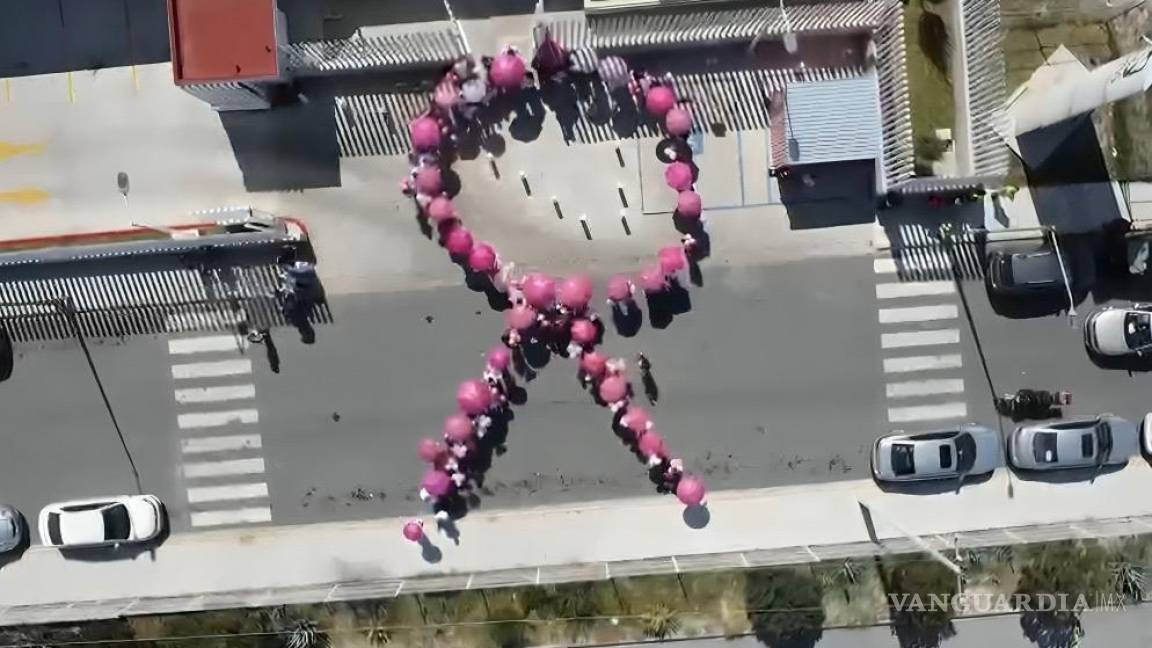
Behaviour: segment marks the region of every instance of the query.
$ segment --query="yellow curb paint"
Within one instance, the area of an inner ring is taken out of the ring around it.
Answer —
[[[46,146],[46,143],[31,143],[17,144],[0,140],[0,161],[1,161],[23,154],[29,154],[33,155],[42,153]]]
[[[7,191],[0,191],[0,203],[12,203],[24,205],[31,205],[45,202],[49,199],[50,194],[42,189],[33,187]]]
[[[138,70],[136,66],[132,64],[131,71],[132,79],[134,90],[138,92],[140,89],[140,84]]]
[[[68,98],[70,103],[76,103],[76,99],[72,72],[70,71],[66,73],[67,80],[67,84]]]
[[[6,78],[4,81],[4,89],[5,99],[6,103],[10,103],[12,94],[11,87],[11,79]]]

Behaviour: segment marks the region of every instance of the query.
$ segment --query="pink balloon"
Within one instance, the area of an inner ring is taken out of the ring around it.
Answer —
[[[592,351],[582,355],[580,359],[580,367],[583,372],[589,376],[594,378],[598,378],[604,375],[606,371],[606,364],[607,360],[600,354],[594,351]]]
[[[497,257],[496,252],[492,246],[486,243],[478,243],[472,249],[468,256],[468,261],[470,269],[475,272],[486,273],[493,273],[497,268]]]
[[[414,542],[420,542],[424,537],[423,527],[420,522],[413,520],[404,524],[403,529],[403,536],[408,540]]]
[[[418,453],[421,459],[428,463],[435,463],[445,451],[443,444],[432,439],[425,438],[420,441]]]
[[[687,267],[687,261],[682,246],[667,246],[659,250],[659,260],[661,269],[666,275],[675,273]]]
[[[620,401],[626,397],[628,390],[628,383],[622,376],[610,376],[602,381],[599,387],[599,395],[602,400],[608,403]]]
[[[694,476],[686,475],[681,478],[676,489],[676,495],[680,502],[687,506],[698,506],[703,503],[706,493],[706,488],[702,481]]]
[[[453,483],[449,475],[442,471],[438,470],[430,470],[425,475],[422,481],[422,488],[434,497],[443,497],[452,491]]]
[[[434,167],[423,167],[416,172],[415,184],[417,191],[422,194],[433,196],[440,194],[443,190],[443,181],[441,168],[432,166]]]
[[[644,408],[638,406],[628,407],[626,414],[622,417],[621,422],[629,429],[638,436],[642,435],[648,431],[651,418],[649,414]]]
[[[646,457],[650,457],[654,456],[663,458],[666,454],[665,442],[662,436],[654,430],[649,430],[640,437],[638,441],[638,448],[641,454]]]
[[[513,89],[521,87],[525,78],[526,64],[520,57],[512,53],[503,53],[493,59],[489,74],[493,83],[504,89]]]
[[[665,127],[668,132],[674,136],[683,137],[689,134],[693,128],[693,118],[691,114],[688,110],[681,108],[672,108],[665,116]]]
[[[576,310],[586,307],[592,297],[594,288],[592,281],[587,275],[575,275],[564,280],[556,291],[560,303],[569,308]]]
[[[525,305],[517,305],[508,311],[506,317],[506,322],[510,328],[522,331],[532,327],[537,322],[537,313],[532,307]]]
[[[686,163],[677,161],[669,164],[665,170],[665,175],[666,183],[672,188],[678,191],[685,191],[691,189],[694,181],[694,176],[692,167]]]
[[[457,443],[465,443],[472,439],[474,432],[474,428],[471,419],[466,415],[457,413],[449,416],[445,419],[444,428],[444,435],[451,441]]]
[[[556,291],[555,282],[551,277],[538,273],[532,273],[525,277],[522,290],[525,298],[529,305],[539,309],[549,308],[554,304]]]
[[[620,275],[616,275],[609,279],[607,285],[607,292],[608,298],[614,301],[624,301],[632,297],[632,286],[630,281],[627,277]]]
[[[594,343],[597,337],[598,331],[595,325],[587,319],[579,318],[572,322],[570,329],[572,340],[578,344],[582,345],[586,345]]]
[[[507,370],[511,363],[511,353],[508,348],[501,346],[491,348],[487,355],[487,363],[494,371],[502,372]]]
[[[449,221],[457,217],[454,205],[449,198],[442,196],[437,196],[430,201],[426,210],[429,219],[442,223]]]
[[[463,226],[459,226],[449,231],[445,238],[445,246],[451,255],[458,257],[467,257],[473,249],[473,238],[469,230]]]
[[[462,382],[458,389],[457,396],[457,402],[461,410],[466,414],[473,416],[481,414],[490,407],[492,397],[490,388],[484,380],[472,379]]]
[[[689,190],[679,192],[677,199],[677,213],[681,216],[690,219],[698,219],[702,212],[702,198],[696,191]]]
[[[641,273],[640,278],[641,287],[647,292],[652,293],[662,292],[668,288],[665,274],[659,266],[647,266]]]
[[[428,151],[433,150],[439,147],[441,143],[441,131],[438,122],[434,119],[430,117],[421,117],[412,121],[409,126],[412,143],[414,148],[420,151]]]
[[[656,118],[662,118],[675,106],[676,98],[674,91],[670,87],[663,85],[650,87],[645,97],[645,107],[649,114]]]

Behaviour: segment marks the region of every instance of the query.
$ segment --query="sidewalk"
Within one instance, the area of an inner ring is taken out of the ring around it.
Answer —
[[[1013,498],[1008,498],[1008,474],[1002,471],[983,483],[930,495],[885,494],[870,481],[849,481],[807,486],[714,493],[709,502],[709,517],[701,528],[691,528],[681,516],[681,506],[671,497],[591,502],[570,506],[477,513],[462,521],[459,547],[436,534],[431,519],[427,523],[439,559],[430,561],[400,535],[402,519],[211,532],[173,536],[152,554],[117,561],[93,554],[68,560],[58,551],[36,546],[0,571],[0,625],[226,607],[394,596],[402,592],[435,591],[594,579],[606,577],[803,562],[874,553],[876,546],[872,543],[858,501],[863,501],[871,510],[876,535],[890,551],[917,550],[892,523],[946,551],[951,547],[1043,541],[1061,538],[1136,534],[1152,530],[1152,501],[1142,495],[1152,489],[1152,469],[1138,456],[1124,470],[1098,476],[1094,482],[1052,483],[1012,480]]]

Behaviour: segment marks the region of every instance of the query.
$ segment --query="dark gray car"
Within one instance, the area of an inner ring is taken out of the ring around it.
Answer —
[[[1040,296],[1063,292],[1065,288],[1065,279],[1066,269],[1062,270],[1059,255],[1051,248],[1043,248],[1032,252],[1018,252],[994,251],[989,254],[988,270],[986,274],[986,282],[989,290],[995,294],[1026,296],[1031,295]]]
[[[24,543],[26,535],[26,528],[22,517],[18,511],[10,506],[0,505],[0,553],[5,553],[14,550]]]

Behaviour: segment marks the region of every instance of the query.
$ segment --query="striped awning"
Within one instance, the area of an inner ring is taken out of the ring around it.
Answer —
[[[891,187],[891,191],[906,195],[924,195],[958,193],[982,189],[986,190],[999,187],[1003,183],[1003,179],[998,176],[980,176],[976,177],[929,177],[911,178]]]
[[[293,75],[324,74],[345,71],[397,69],[409,69],[442,65],[452,62],[465,54],[465,48],[455,29],[446,29],[435,31],[411,32],[329,41],[302,42],[282,46],[281,51],[285,58],[287,67]]]

